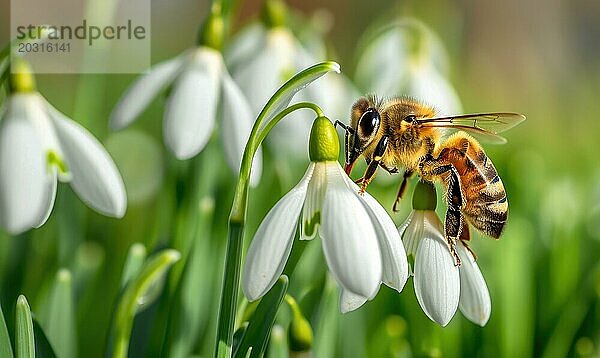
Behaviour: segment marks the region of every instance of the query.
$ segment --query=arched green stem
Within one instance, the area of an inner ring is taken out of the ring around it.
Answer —
[[[302,102],[293,105],[287,108],[276,116],[270,121],[264,127],[260,133],[258,141],[259,145],[262,143],[270,131],[276,126],[279,121],[289,114],[299,109],[312,109],[316,114],[318,118],[324,115],[320,107],[313,103],[307,102]]]
[[[229,219],[229,226],[224,273],[218,321],[215,357],[231,357],[234,327],[234,322],[238,298],[244,227],[247,207],[247,201],[252,162],[256,151],[271,129],[287,115],[295,110],[306,108],[314,110],[318,117],[323,114],[319,107],[311,103],[300,103],[287,107],[296,93],[326,73],[332,71],[339,72],[339,65],[334,62],[324,62],[306,69],[293,77],[282,86],[271,98],[262,110],[254,124],[244,152],[232,207]]]
[[[239,283],[243,240],[243,231],[246,213],[252,160],[258,148],[270,131],[287,115],[299,109],[307,108],[315,111],[317,116],[322,115],[321,108],[311,103],[299,103],[287,108],[278,114],[259,132],[260,121],[256,121],[249,140],[246,146],[242,162],[233,204],[229,220],[229,235],[227,246],[225,269],[218,324],[216,357],[228,357],[231,353],[231,345],[233,335]]]

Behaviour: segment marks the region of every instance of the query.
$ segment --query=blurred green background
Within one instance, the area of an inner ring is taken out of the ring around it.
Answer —
[[[450,54],[450,79],[462,100],[464,112],[513,111],[525,114],[528,120],[505,135],[510,141],[504,146],[485,146],[505,184],[510,204],[510,218],[501,241],[476,237],[472,245],[492,296],[492,316],[484,329],[469,322],[458,312],[446,329],[430,322],[417,304],[410,279],[401,295],[383,286],[377,298],[357,311],[342,316],[337,309],[337,294],[325,280],[325,268],[318,242],[309,244],[303,263],[291,279],[290,292],[299,300],[315,331],[315,356],[458,356],[551,357],[600,355],[600,120],[600,2],[593,0],[421,1],[295,0],[287,4],[304,17],[319,16],[331,25],[326,37],[331,59],[341,63],[343,73],[352,78],[360,50],[356,45],[362,34],[377,23],[394,17],[415,16],[437,33]],[[17,237],[0,234],[0,303],[10,328],[17,294],[26,294],[34,312],[41,315],[58,269],[66,266],[73,274],[79,356],[103,356],[111,314],[117,300],[124,263],[131,244],[142,242],[150,252],[158,248],[178,246],[177,241],[197,240],[202,264],[195,277],[201,293],[195,298],[200,311],[194,352],[206,356],[212,352],[229,209],[235,181],[230,171],[219,164],[222,160],[217,137],[195,160],[179,162],[163,149],[161,130],[163,99],[156,101],[133,126],[122,132],[110,134],[107,124],[109,112],[135,75],[38,75],[38,87],[48,100],[99,137],[113,156],[124,177],[130,203],[124,220],[108,219],[89,210],[66,185],[61,184],[53,214],[45,226]],[[152,1],[152,64],[174,56],[194,43],[197,27],[209,10],[208,1]],[[165,335],[175,334],[167,328],[168,296],[176,283],[169,281],[162,298],[135,319],[132,356],[157,356]],[[300,163],[286,179],[271,174],[276,166],[267,150],[262,183],[250,193],[247,233],[251,235],[270,207],[299,179],[306,163]],[[389,210],[394,200],[397,181],[375,180],[371,187],[372,193]],[[233,33],[257,16],[261,1],[243,1],[235,17]],[[9,1],[0,0],[0,45],[9,42]],[[402,212],[391,216],[400,225],[410,209],[406,204]],[[286,309],[283,305],[279,324],[286,328]],[[183,261],[174,270],[183,270]]]

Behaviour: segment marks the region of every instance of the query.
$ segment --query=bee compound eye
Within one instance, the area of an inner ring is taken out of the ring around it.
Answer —
[[[359,123],[360,131],[363,136],[371,136],[378,127],[380,122],[380,116],[378,112],[373,108],[369,108],[361,117]]]
[[[411,123],[415,121],[416,120],[416,116],[414,115],[409,115],[407,116],[406,116],[404,120],[408,123]]]

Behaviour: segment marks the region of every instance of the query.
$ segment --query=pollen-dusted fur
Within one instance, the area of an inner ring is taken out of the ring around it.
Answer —
[[[445,186],[448,209],[445,222],[446,238],[457,263],[461,264],[454,247],[457,240],[466,241],[470,239],[467,222],[483,233],[498,240],[507,220],[508,206],[506,195],[502,182],[494,166],[479,143],[465,131],[458,131],[447,138],[443,138],[443,130],[447,127],[482,132],[474,123],[457,126],[448,116],[440,123],[435,123],[436,112],[434,108],[413,98],[403,97],[382,100],[372,96],[360,98],[352,107],[351,116],[351,127],[356,130],[350,139],[354,143],[361,143],[360,150],[367,163],[374,162],[391,173],[396,173],[401,166],[405,168],[405,180],[413,173],[418,173],[422,180],[442,182]],[[367,138],[362,138],[359,129],[364,112],[376,110],[381,118],[376,132]],[[496,116],[523,116],[510,113],[487,113],[489,114],[472,115],[471,118],[492,118]],[[367,172],[362,179],[364,189],[375,173],[374,169]],[[406,183],[404,181],[399,191],[397,202],[401,196]],[[346,163],[348,168],[352,168],[353,163]]]

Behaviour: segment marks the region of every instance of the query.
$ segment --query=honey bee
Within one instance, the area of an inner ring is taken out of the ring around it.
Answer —
[[[461,265],[455,246],[460,239],[470,251],[467,243],[470,239],[468,223],[482,233],[496,239],[500,237],[508,216],[508,202],[503,184],[492,162],[476,139],[465,132],[470,132],[487,141],[505,144],[505,139],[497,134],[515,126],[526,119],[522,114],[498,112],[437,117],[434,108],[411,98],[404,97],[382,100],[372,97],[362,97],[356,101],[351,110],[351,125],[335,122],[345,129],[345,171],[349,176],[357,159],[363,155],[368,165],[363,177],[357,181],[361,186],[362,194],[374,177],[377,168],[381,167],[390,173],[398,173],[400,167],[404,167],[404,174],[393,208],[395,212],[406,188],[408,179],[416,172],[422,180],[429,182],[442,182],[446,190],[447,209],[444,226],[445,236],[456,265]],[[448,137],[444,136],[447,129],[459,130]]]

